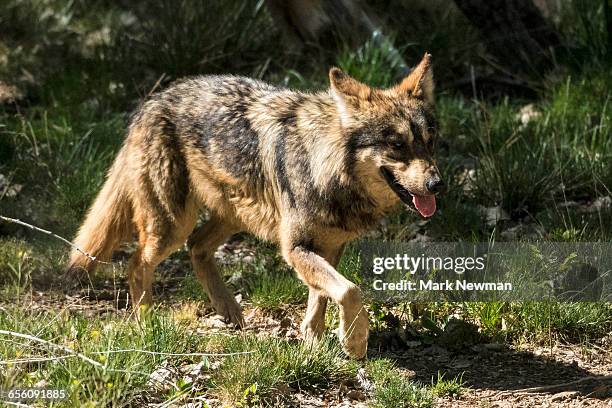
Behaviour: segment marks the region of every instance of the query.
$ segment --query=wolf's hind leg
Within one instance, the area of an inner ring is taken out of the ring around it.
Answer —
[[[215,311],[234,324],[244,328],[244,321],[241,308],[225,284],[216,266],[214,258],[214,253],[218,246],[222,244],[233,234],[240,230],[224,222],[217,217],[213,215],[209,221],[195,230],[189,238],[188,243],[190,255],[194,269],[195,275],[202,285],[210,300]]]
[[[152,301],[152,286],[155,267],[183,244],[194,227],[197,216],[195,209],[188,209],[174,222],[164,215],[162,211],[156,211],[154,205],[145,211],[141,207],[137,213],[136,224],[139,240],[139,247],[130,259],[128,266],[128,280],[132,302],[134,306],[150,305]]]

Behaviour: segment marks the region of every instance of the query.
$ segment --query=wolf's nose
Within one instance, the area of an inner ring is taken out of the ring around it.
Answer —
[[[445,187],[445,183],[439,178],[435,177],[426,182],[426,186],[428,190],[432,193],[436,194],[444,191]]]

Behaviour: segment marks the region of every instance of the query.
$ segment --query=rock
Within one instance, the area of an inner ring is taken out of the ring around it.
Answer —
[[[7,82],[0,81],[0,105],[17,102],[23,99],[23,93],[14,85],[6,83]]]
[[[543,238],[545,231],[540,225],[532,223],[524,224],[522,223],[507,229],[503,230],[500,235],[504,240],[508,241],[512,241],[517,240],[521,238],[534,239]]]
[[[202,360],[202,361],[196,364],[190,364],[183,367],[182,367],[181,371],[185,374],[194,378],[199,376],[201,372],[205,370],[209,367],[208,362],[207,360]]]
[[[4,197],[12,198],[18,195],[21,191],[23,186],[19,184],[12,184],[10,179],[0,173],[0,199]]]
[[[521,128],[527,127],[528,123],[540,117],[541,117],[542,113],[536,108],[534,104],[527,104],[521,108],[519,112],[515,117],[521,124],[520,127]]]
[[[417,242],[415,243],[424,242],[431,242],[432,240],[432,238],[428,236],[423,234],[417,233],[414,238],[409,241],[410,242]]]
[[[452,351],[459,351],[468,348],[470,348],[481,341],[481,337],[477,326],[468,322],[454,318],[452,318],[446,325],[441,335],[438,337],[437,342],[440,346]]]
[[[210,328],[215,328],[222,329],[227,328],[227,324],[224,321],[224,317],[219,315],[215,315],[213,316],[208,318],[203,322],[205,326],[209,327]]]
[[[506,345],[502,343],[488,343],[483,345],[486,350],[499,352],[502,351],[506,350]]]
[[[374,384],[370,381],[364,368],[360,368],[357,373],[356,381],[360,388],[367,392],[372,392],[374,389]]]
[[[498,222],[508,220],[511,218],[506,211],[501,208],[501,206],[486,207],[482,206],[478,206],[479,211],[484,218],[488,226],[491,227],[495,226]]]
[[[609,196],[603,196],[597,198],[589,205],[581,209],[581,213],[595,213],[600,212],[603,210],[609,209],[612,205],[612,198]]]
[[[354,389],[347,392],[346,395],[348,398],[354,401],[364,401],[366,398],[366,396],[362,391]]]
[[[49,384],[47,380],[41,379],[33,385],[33,388],[47,388]]]
[[[421,341],[406,341],[406,346],[409,348],[416,348],[422,345]]]
[[[160,367],[149,375],[149,385],[161,391],[165,392],[170,390],[174,388],[173,386],[174,382],[175,373],[171,370],[165,367]]]

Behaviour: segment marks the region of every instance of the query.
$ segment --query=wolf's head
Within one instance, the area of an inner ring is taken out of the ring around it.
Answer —
[[[353,165],[356,173],[365,183],[366,187],[376,200],[383,201],[395,195],[411,208],[416,208],[421,215],[427,217],[433,215],[436,209],[436,196],[444,187],[434,157],[437,134],[437,129],[433,108],[433,78],[430,57],[427,53],[417,67],[397,85],[388,89],[379,89],[370,87],[350,77],[337,68],[332,68],[329,73],[331,85],[331,92],[337,106],[343,131],[347,141],[347,148],[354,161]]]

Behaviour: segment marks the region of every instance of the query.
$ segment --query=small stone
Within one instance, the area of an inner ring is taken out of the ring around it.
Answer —
[[[516,116],[516,118],[521,124],[521,128],[525,127],[528,123],[535,119],[539,118],[542,114],[535,106],[534,104],[527,104],[521,108],[519,112]]]
[[[172,379],[174,375],[172,371],[165,367],[161,367],[156,370],[149,375],[149,384],[153,387],[159,390],[164,391],[168,391],[173,388],[172,385],[173,384]]]
[[[487,225],[491,227],[496,225],[498,222],[508,220],[511,218],[506,211],[499,206],[488,207],[478,206],[481,213],[485,218]]]
[[[367,392],[371,392],[374,388],[374,384],[368,378],[366,370],[364,368],[360,368],[357,373],[357,383],[363,390]]]
[[[292,322],[292,321],[290,318],[286,317],[280,321],[280,327],[283,328],[288,328],[291,326]]]
[[[224,320],[223,316],[217,315],[216,315],[209,318],[208,318],[204,321],[204,325],[210,328],[217,328],[222,329],[227,327],[227,324],[222,320]]]
[[[33,385],[33,388],[47,388],[49,383],[48,382],[47,380],[41,379]]]
[[[506,347],[504,344],[500,343],[488,343],[483,345],[486,350],[493,351],[495,351],[500,352],[498,351],[503,351],[507,348]]]
[[[479,343],[481,337],[477,326],[472,323],[457,319],[451,318],[445,326],[442,334],[438,337],[437,341],[440,346],[452,351],[459,351],[465,348],[470,348],[474,345]]]
[[[346,393],[346,396],[350,399],[354,401],[364,401],[366,398],[366,396],[362,391],[354,389],[355,390],[351,390]]]

